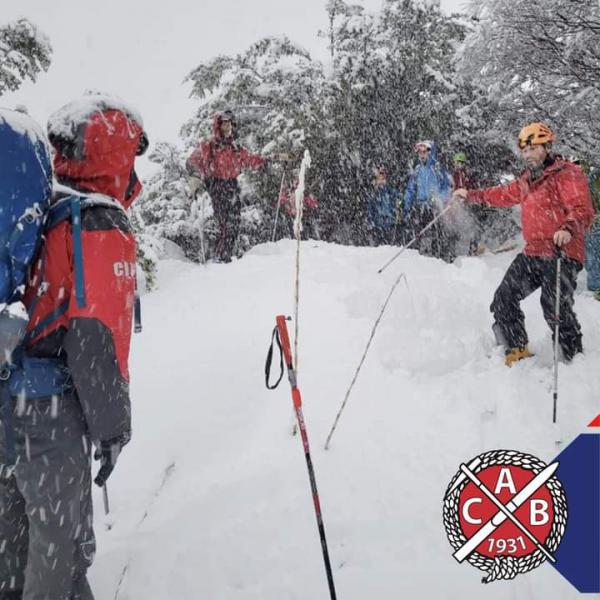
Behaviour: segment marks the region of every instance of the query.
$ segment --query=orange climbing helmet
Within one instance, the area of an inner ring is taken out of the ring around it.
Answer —
[[[522,149],[529,145],[540,145],[552,142],[556,139],[554,132],[545,124],[541,122],[535,122],[527,125],[521,129],[518,138],[519,148]]]

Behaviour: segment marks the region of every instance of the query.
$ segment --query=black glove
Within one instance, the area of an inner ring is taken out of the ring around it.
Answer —
[[[100,467],[94,481],[95,484],[101,487],[105,484],[114,469],[119,455],[122,449],[129,440],[129,436],[121,436],[100,442],[100,446],[95,449],[94,456],[94,460],[100,460]]]

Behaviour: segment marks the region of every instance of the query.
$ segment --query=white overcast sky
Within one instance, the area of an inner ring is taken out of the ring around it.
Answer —
[[[238,53],[263,36],[285,34],[320,58],[326,51],[325,42],[317,36],[318,29],[326,29],[325,0],[2,0],[0,22],[5,23],[20,16],[29,17],[49,38],[54,50],[50,70],[40,76],[36,84],[25,83],[18,92],[5,94],[0,100],[0,105],[11,108],[20,103],[25,104],[34,118],[44,126],[49,114],[87,89],[95,89],[117,95],[138,108],[142,115],[151,141],[162,140],[176,141],[179,127],[192,114],[193,104],[188,98],[189,86],[181,85],[185,75],[201,62],[220,54]],[[459,11],[465,0],[442,0],[442,11]],[[362,0],[366,9],[379,9],[383,0]]]

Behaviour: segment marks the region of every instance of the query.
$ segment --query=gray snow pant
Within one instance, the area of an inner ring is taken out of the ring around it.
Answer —
[[[72,393],[51,398],[22,401],[11,400],[16,406],[12,417],[15,437],[16,465],[11,473],[2,468],[0,475],[0,598],[19,598],[21,589],[23,600],[94,600],[86,576],[86,571],[92,562],[95,550],[95,542],[92,517],[90,445],[82,412],[77,398]],[[4,466],[6,459],[5,423],[0,423],[0,464]]]

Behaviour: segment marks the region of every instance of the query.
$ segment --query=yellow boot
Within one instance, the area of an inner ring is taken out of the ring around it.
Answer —
[[[528,349],[527,347],[516,347],[506,351],[505,364],[510,367],[516,362],[520,360],[534,356]]]

